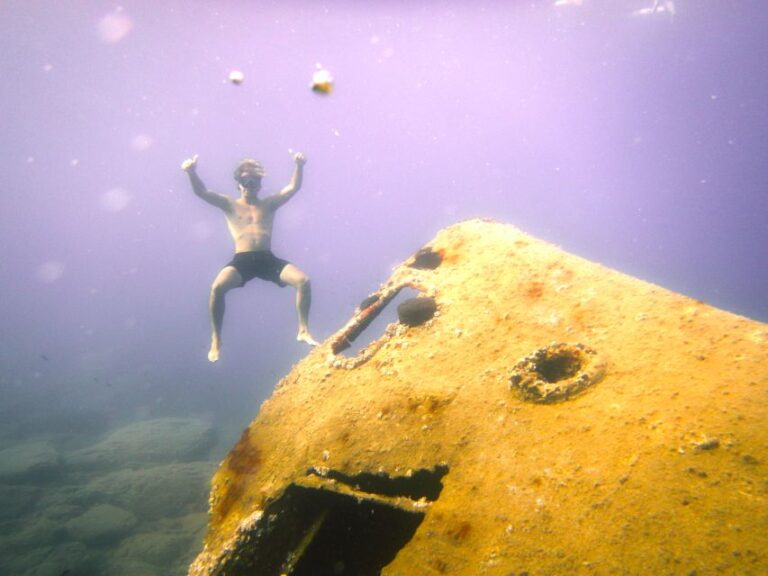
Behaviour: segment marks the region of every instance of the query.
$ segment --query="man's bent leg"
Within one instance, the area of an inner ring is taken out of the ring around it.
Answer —
[[[230,290],[242,286],[243,280],[238,271],[233,266],[226,266],[219,273],[213,283],[210,294],[209,306],[212,328],[211,346],[208,355],[209,361],[215,362],[219,359],[221,340],[221,332],[225,307],[225,295]]]
[[[309,279],[302,271],[292,264],[287,264],[280,273],[280,280],[292,286],[296,289],[296,307],[298,316],[299,328],[297,340],[314,346],[319,344],[311,335],[308,328],[308,320],[311,303],[311,288]]]

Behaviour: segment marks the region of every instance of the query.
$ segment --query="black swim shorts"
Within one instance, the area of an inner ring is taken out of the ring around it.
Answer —
[[[249,281],[256,277],[273,282],[279,286],[283,287],[287,284],[280,280],[280,275],[284,267],[289,264],[285,260],[278,258],[269,250],[262,251],[240,252],[235,254],[233,258],[227,265],[235,268],[243,279],[243,285]]]

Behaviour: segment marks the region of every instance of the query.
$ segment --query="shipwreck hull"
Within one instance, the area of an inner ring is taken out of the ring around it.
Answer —
[[[475,219],[443,230],[423,249],[396,268],[388,281],[362,302],[353,319],[286,374],[212,479],[209,528],[205,547],[188,571],[193,576],[340,574],[425,575],[704,574],[768,574],[768,327],[574,256],[506,225]],[[435,305],[416,307],[427,314],[391,324],[370,346],[355,355],[347,354],[348,345],[407,286]]]

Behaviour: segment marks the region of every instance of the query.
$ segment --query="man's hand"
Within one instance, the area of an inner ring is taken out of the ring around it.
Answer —
[[[181,165],[181,169],[186,172],[191,172],[195,171],[198,159],[198,155],[194,155],[193,157],[184,161]]]
[[[293,154],[294,162],[295,160],[296,165],[300,167],[304,165],[307,161],[305,155],[301,152],[297,152]]]

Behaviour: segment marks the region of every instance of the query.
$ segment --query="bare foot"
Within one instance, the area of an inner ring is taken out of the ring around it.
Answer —
[[[318,346],[319,344],[310,334],[308,330],[302,328],[297,335],[297,341],[304,342],[312,346]]]
[[[218,344],[212,344],[208,354],[208,358],[210,362],[217,362],[219,359],[219,349]]]

